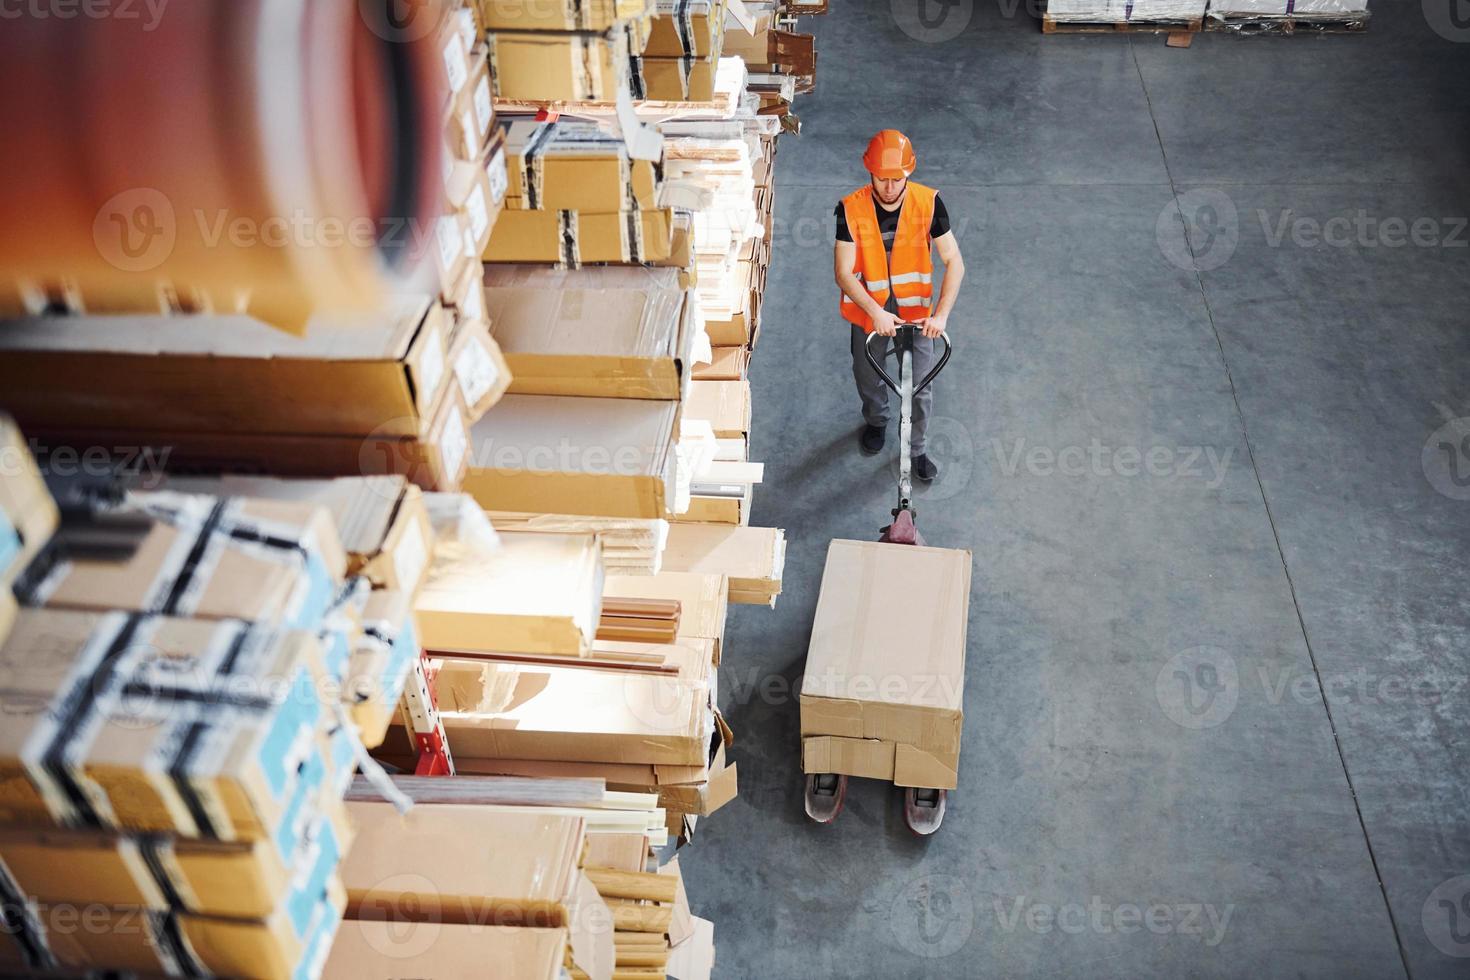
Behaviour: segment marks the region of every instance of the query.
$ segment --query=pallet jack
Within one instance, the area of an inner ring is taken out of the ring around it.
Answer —
[[[879,543],[925,547],[925,543],[916,526],[916,512],[911,501],[912,485],[910,452],[913,403],[915,397],[932,383],[949,361],[954,347],[946,334],[938,335],[944,344],[944,351],[938,363],[916,384],[913,377],[913,350],[919,327],[904,324],[895,333],[892,354],[899,359],[899,380],[895,382],[874,352],[874,342],[887,339],[875,333],[868,335],[865,348],[866,357],[882,381],[900,400],[900,417],[898,505],[891,511],[892,522],[880,530]],[[848,775],[835,773],[809,773],[805,779],[805,809],[809,818],[818,823],[831,823],[841,811],[847,790]],[[947,790],[907,787],[905,791],[904,822],[918,836],[932,835],[941,825],[947,806]]]

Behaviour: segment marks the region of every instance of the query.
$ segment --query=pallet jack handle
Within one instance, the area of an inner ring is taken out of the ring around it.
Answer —
[[[896,394],[902,395],[899,386],[885,370],[880,359],[873,353],[873,341],[886,339],[875,332],[868,334],[865,343],[865,353],[869,362],[885,384]],[[952,354],[952,344],[945,332],[938,335],[944,344],[944,351],[939,361],[914,388],[913,395],[919,394],[930,384],[945,367]],[[894,338],[897,350],[901,354],[904,349],[912,351],[914,338],[918,333],[918,327],[910,325],[906,325],[899,328]]]

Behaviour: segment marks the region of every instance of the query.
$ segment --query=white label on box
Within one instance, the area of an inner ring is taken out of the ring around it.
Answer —
[[[427,548],[420,522],[416,518],[405,532],[394,554],[393,564],[397,588],[406,591],[414,589],[423,573],[427,558]]]
[[[487,136],[493,119],[493,107],[490,87],[488,78],[481,79],[476,91],[474,101],[474,107],[479,127],[478,131],[481,141]]]
[[[467,445],[467,439],[461,415],[457,411],[451,413],[446,423],[441,443],[441,453],[445,468],[445,477],[448,482],[456,480],[463,464]]]
[[[470,288],[461,300],[460,309],[464,316],[473,320],[484,320],[484,286],[482,281],[477,278],[471,281]]]
[[[458,20],[456,25],[466,51],[473,50],[476,38],[476,26],[473,12],[466,8],[461,8],[456,13]]]
[[[437,219],[435,231],[441,263],[445,270],[451,270],[455,264],[457,257],[457,251],[462,247],[458,241],[456,222],[451,217],[445,216]]]
[[[445,365],[445,355],[440,335],[436,331],[428,339],[420,359],[419,376],[421,387],[420,403],[426,410],[434,404],[436,394],[444,377]]]
[[[476,126],[474,114],[469,108],[461,113],[459,124],[463,134],[463,155],[468,159],[473,159],[477,157],[478,143],[481,136]]]
[[[463,252],[465,256],[474,259],[478,257],[477,241],[467,226],[463,232]]]
[[[498,204],[503,200],[508,188],[508,179],[507,166],[504,148],[498,148],[487,165],[487,172],[491,193],[492,201]]]
[[[470,216],[471,234],[476,242],[481,241],[489,228],[489,219],[488,208],[484,195],[483,187],[477,184],[466,203],[466,207]]]
[[[473,407],[492,389],[498,380],[498,369],[493,360],[479,343],[469,343],[457,359],[455,366],[455,374],[459,382],[466,404]]]
[[[448,80],[452,93],[458,93],[468,80],[468,68],[463,44],[460,36],[457,34],[452,36],[443,50],[443,59]]]

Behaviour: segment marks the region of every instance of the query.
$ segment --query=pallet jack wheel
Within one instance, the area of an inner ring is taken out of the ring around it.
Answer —
[[[911,831],[920,836],[930,836],[940,828],[947,806],[947,790],[909,787],[904,790],[904,819]]]
[[[812,773],[805,777],[805,810],[810,819],[821,824],[827,824],[833,822],[841,811],[844,804],[848,781],[847,775],[828,773]]]

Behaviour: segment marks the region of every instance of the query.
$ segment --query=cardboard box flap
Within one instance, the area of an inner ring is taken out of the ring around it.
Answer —
[[[897,786],[945,789],[955,789],[958,782],[956,768],[944,760],[911,745],[900,743],[895,745],[893,781]]]

